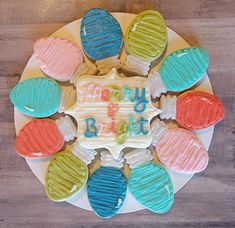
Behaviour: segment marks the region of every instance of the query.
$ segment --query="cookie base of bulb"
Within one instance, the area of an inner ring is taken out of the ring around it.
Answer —
[[[74,104],[75,104],[76,100],[77,93],[74,87],[72,86],[61,86],[62,90],[61,104],[60,105],[57,112],[62,113],[68,108]]]
[[[97,60],[95,63],[99,72],[99,75],[103,75],[108,73],[113,68],[120,69],[122,66],[120,59],[118,59],[119,56],[117,55],[112,57],[111,57],[100,60]]]
[[[77,70],[73,76],[70,80],[70,83],[73,83],[76,87],[76,82],[78,78],[84,75],[96,75],[97,71],[96,65],[90,61],[90,60],[85,57],[85,61]]]
[[[124,65],[122,69],[129,72],[136,73],[137,75],[141,75],[146,76],[148,74],[150,67],[150,61],[146,61],[139,58],[133,55],[127,55]]]
[[[177,98],[176,96],[166,95],[168,96],[162,95],[160,99],[160,107],[162,111],[160,114],[160,118],[163,119],[176,119],[176,104]]]
[[[55,121],[61,134],[63,135],[65,141],[69,141],[74,139],[77,135],[77,131],[75,125],[72,120],[67,114],[65,117],[61,117]]]
[[[121,169],[123,166],[124,161],[123,154],[123,153],[120,154],[117,159],[113,158],[113,157],[110,152],[109,152],[106,150],[100,152],[101,156],[100,158],[101,166],[108,167],[113,167]]]
[[[158,72],[151,72],[148,76],[148,80],[150,88],[150,91],[152,98],[156,99],[154,98],[160,97],[161,94],[167,92],[167,90],[164,85],[160,75]]]
[[[166,132],[168,129],[168,128],[163,121],[158,120],[160,119],[155,119],[151,124],[151,133],[153,138],[152,141],[152,145],[155,147],[161,138]]]

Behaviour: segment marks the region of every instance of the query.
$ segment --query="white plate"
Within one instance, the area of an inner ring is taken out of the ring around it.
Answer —
[[[81,19],[80,19],[66,25],[51,35],[54,36],[64,38],[72,41],[76,43],[81,47],[80,36],[80,25]],[[50,159],[38,159],[34,160],[30,159],[26,159],[26,161],[29,166],[38,179],[44,184],[45,172]],[[166,55],[175,50],[183,48],[189,46],[187,42],[176,33],[172,30],[168,28],[168,45]],[[27,64],[22,75],[20,80],[28,79],[33,77],[42,76],[42,72],[41,72],[34,56],[32,55]],[[88,210],[92,210],[88,201],[86,189],[85,189],[68,201],[70,203],[78,207]],[[125,213],[132,212],[144,209],[131,195],[129,191],[128,191],[126,200],[122,208],[119,213]],[[186,175],[174,173],[170,171],[169,172],[173,182],[175,192],[179,191],[191,178],[194,175]],[[127,27],[131,21],[135,16],[134,14],[120,13],[111,13],[119,22],[122,28],[123,34],[125,34]],[[198,131],[196,133],[206,148],[208,150],[212,137],[214,128],[211,127],[203,131]],[[19,130],[28,122],[33,118],[25,116],[15,109],[14,112],[16,133],[18,134]],[[206,92],[213,93],[211,85],[208,77],[206,73],[204,78],[199,83],[196,89],[198,89]],[[121,59],[124,59],[126,53],[122,52]]]

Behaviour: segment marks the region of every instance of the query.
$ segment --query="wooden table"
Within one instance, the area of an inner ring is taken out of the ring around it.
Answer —
[[[192,227],[235,227],[235,54],[235,1],[223,0],[175,0],[153,1],[106,0],[102,1],[50,0],[0,0],[0,147],[0,227],[87,227]],[[9,93],[18,80],[29,58],[32,54],[32,46],[34,41],[41,37],[49,35],[65,24],[83,16],[86,11],[93,7],[105,8],[110,11],[137,13],[147,9],[158,9],[165,18],[168,26],[176,31],[192,45],[198,45],[208,50],[210,57],[209,75],[215,93],[225,105],[226,113],[225,120],[216,126],[212,142],[209,150],[210,162],[206,171],[195,176],[175,197],[175,204],[172,210],[166,215],[156,215],[145,210],[129,214],[119,215],[109,220],[100,219],[92,213],[75,207],[66,203],[56,204],[47,199],[43,186],[32,173],[24,160],[15,154],[15,135],[13,113],[13,107],[9,100]]]

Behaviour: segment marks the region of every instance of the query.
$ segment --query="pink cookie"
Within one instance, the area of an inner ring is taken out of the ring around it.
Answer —
[[[171,129],[168,129],[164,135],[160,139],[156,145],[156,152],[160,161],[168,168],[174,171],[185,173],[195,173],[203,171],[207,166],[209,158],[206,150],[203,145],[197,137],[191,132],[187,130],[180,128],[175,128]]]
[[[36,41],[34,45],[34,53],[39,64],[41,69],[47,76],[59,81],[68,81],[72,77],[76,70],[83,62],[83,57],[80,48],[68,40],[63,39],[59,38],[50,37],[48,38],[42,38]]]

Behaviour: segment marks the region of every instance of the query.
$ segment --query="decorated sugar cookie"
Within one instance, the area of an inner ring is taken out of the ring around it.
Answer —
[[[163,62],[160,67],[160,74],[157,72],[153,72],[148,75],[151,91],[151,96],[154,98],[159,97],[163,93],[169,91],[174,92],[178,92],[183,91],[190,88],[194,85],[203,77],[206,72],[208,68],[209,61],[209,57],[206,51],[202,48],[198,48],[190,47],[191,48],[186,48],[175,51],[168,55]]]
[[[122,45],[122,33],[121,28],[118,22],[110,13],[103,9],[94,8],[88,11],[84,16],[82,20],[81,25],[80,34],[83,48],[88,57],[94,60],[101,75],[107,73],[114,67],[118,69],[121,68],[121,64],[119,58],[118,60],[119,55]]]
[[[120,169],[122,168],[124,159],[122,158],[122,154],[116,159],[113,158],[111,154],[107,151],[101,151],[101,167],[94,172],[89,179],[87,186],[88,197],[89,201],[95,213],[102,218],[109,218],[115,215],[120,209],[123,205],[123,203],[126,197],[127,184],[124,172]]]
[[[41,69],[47,76],[56,80],[61,81],[69,81],[77,69],[83,62],[83,57],[80,48],[76,45],[70,41],[64,39],[52,37],[48,37],[46,38],[42,38],[36,41],[34,45],[34,53]]]
[[[53,157],[48,166],[45,179],[45,188],[49,199],[57,202],[66,201],[84,188],[88,178],[88,169],[86,164],[81,160],[76,157],[72,152],[68,151],[63,151],[58,153]]]
[[[125,36],[125,49],[128,55],[127,55],[125,63],[123,69],[132,72],[136,73],[139,75],[147,75],[150,67],[150,63],[160,57],[164,51],[166,47],[167,43],[167,30],[164,19],[158,11],[150,10],[146,10],[148,11],[144,11],[137,15],[128,27]]]
[[[135,199],[147,209],[153,212],[162,214],[168,212],[171,208],[173,204],[174,200],[174,191],[170,176],[169,175],[163,166],[152,161],[153,158],[150,150],[146,149],[135,149],[130,152],[124,155],[125,159],[131,169],[128,181],[128,186],[131,193]]]
[[[162,96],[160,100],[160,107],[162,111],[160,115],[160,119],[176,119],[177,122],[181,127],[192,130],[198,130],[206,128],[221,121],[224,117],[224,107],[222,103],[213,95],[200,91],[189,91],[182,94],[178,97],[174,96]]]
[[[209,158],[207,152],[205,148],[198,138],[190,131],[180,128],[176,128],[168,129],[166,125],[161,121],[155,119],[151,124],[151,129],[153,137],[153,141],[152,145],[155,145],[156,151],[158,158],[164,166],[174,171],[184,173],[195,173],[203,171],[207,167]]]
[[[65,116],[60,118],[55,121],[48,119],[33,119],[22,128],[19,133],[16,140],[16,152],[21,156],[27,158],[45,158],[50,156],[58,152],[63,146],[65,141],[71,140],[75,137],[77,132],[74,124],[69,116]]]
[[[148,84],[147,80],[142,77],[126,77],[123,75],[118,75],[115,68],[111,72],[103,76],[83,76],[78,79],[76,84],[77,92],[77,101],[74,106],[66,110],[66,113],[74,116],[78,124],[78,136],[77,140],[80,142],[81,146],[88,149],[107,148],[113,156],[114,158],[118,158],[121,150],[126,147],[145,148],[151,144],[152,138],[150,131],[150,121],[154,116],[158,115],[160,111],[153,106],[151,102]]]
[[[60,87],[55,81],[45,78],[32,78],[34,79],[29,79],[21,82],[16,85],[13,89],[10,94],[10,101],[14,104],[15,108],[26,115],[41,118],[50,116],[56,112],[57,112],[61,102],[61,96],[62,92]]]

